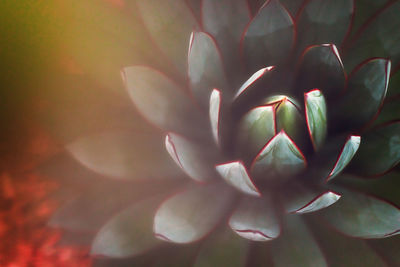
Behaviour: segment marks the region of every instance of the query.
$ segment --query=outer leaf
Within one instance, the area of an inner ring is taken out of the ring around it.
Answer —
[[[301,13],[297,23],[298,23],[298,45],[301,50],[310,45],[316,44],[331,43],[340,46],[344,39],[346,34],[349,30],[354,10],[354,0],[312,0],[307,2]]]
[[[285,228],[285,232],[283,232],[282,236],[272,243],[271,250],[271,255],[273,259],[274,266],[278,267],[297,266],[327,266],[327,263],[318,245],[304,223],[298,215],[291,215],[287,217]]]
[[[101,174],[116,178],[140,179],[163,178],[173,178],[179,176],[176,168],[168,158],[167,152],[163,149],[158,137],[151,134],[145,133],[111,132],[106,132],[82,137],[67,145],[67,149],[77,161],[89,169]],[[158,166],[156,169],[152,167],[154,163]]]
[[[144,252],[156,246],[159,242],[153,235],[151,223],[156,209],[161,199],[159,198],[153,198],[133,205],[112,218],[108,223],[103,226],[97,234],[93,242],[91,252],[92,254],[118,258],[126,257],[136,255]]]
[[[240,123],[237,132],[237,150],[242,157],[246,159],[252,159],[260,150],[276,133],[275,111],[273,106],[261,106],[255,108],[251,110],[246,114],[245,114]]]
[[[234,212],[229,220],[229,226],[240,236],[255,241],[268,241],[276,238],[280,235],[281,229],[279,221],[276,215],[272,204],[270,200],[263,198],[244,198]]]
[[[337,193],[330,191],[319,189],[314,189],[304,186],[298,185],[292,187],[290,191],[282,198],[286,211],[290,213],[308,213],[317,211],[327,207],[335,203],[340,199],[341,195]]]
[[[181,136],[171,133],[166,136],[165,142],[166,148],[170,155],[172,157],[179,167],[181,167],[190,177],[199,182],[207,181],[217,177],[217,175],[211,162],[213,156],[210,152],[212,151],[207,151],[199,145],[192,142]]]
[[[240,63],[238,59],[235,55],[239,55],[239,43],[243,32],[250,19],[250,11],[245,0],[224,0],[218,1],[208,0],[204,0],[202,4],[202,18],[204,30],[210,33],[216,38],[217,42],[221,48],[225,62],[227,62],[227,68],[231,70],[232,68],[237,67]]]
[[[319,88],[327,99],[328,98],[336,96],[343,90],[345,82],[345,75],[342,62],[337,49],[335,45],[331,44],[325,44],[323,45],[312,46],[306,49],[300,61],[298,79],[299,87],[305,91],[314,88]]]
[[[400,264],[400,256],[398,252],[398,250],[400,242],[400,236],[391,237],[391,238],[376,240],[371,240],[367,241],[370,246],[374,249],[387,261],[387,265],[392,266],[399,266]]]
[[[219,184],[204,186],[196,186],[169,198],[161,205],[156,213],[154,220],[154,231],[157,237],[163,240],[176,243],[188,243],[196,241],[203,237],[213,229],[224,215],[232,198],[232,192],[226,187]]]
[[[255,176],[258,179],[270,179],[277,178],[282,179],[287,176],[295,174],[305,168],[306,164],[305,158],[290,138],[286,135],[283,130],[272,139],[264,147],[253,161],[251,169],[251,174]]]
[[[325,140],[327,133],[327,112],[325,99],[320,90],[313,90],[304,94],[305,102],[305,110],[308,129],[313,145],[315,150],[318,150],[323,144]]]
[[[310,229],[314,232],[319,244],[320,244],[328,261],[331,266],[343,267],[352,266],[381,267],[388,266],[376,253],[371,247],[369,247],[366,240],[346,237],[328,228],[323,226],[319,220],[312,220],[312,224],[310,224]]]
[[[108,180],[98,180],[95,184],[91,183],[90,188],[77,196],[69,200],[58,209],[52,216],[49,222],[50,226],[69,231],[81,233],[85,232],[90,233],[94,233],[113,215],[124,207],[128,205],[144,198],[149,195],[155,195],[170,190],[176,183],[158,182],[153,181],[151,184],[125,183],[118,183]],[[80,184],[79,190],[82,190],[82,184]],[[118,194],[113,193],[118,192]]]
[[[353,130],[361,127],[373,119],[378,112],[386,95],[387,89],[388,88],[391,65],[390,61],[385,59],[372,59],[361,65],[354,74],[349,77],[348,86],[346,94],[336,110],[336,120],[342,125],[344,125]]]
[[[397,96],[399,96],[400,94],[400,68],[396,68],[398,69],[393,70],[390,77],[390,81],[388,91],[388,97]]]
[[[248,243],[246,240],[235,235],[229,229],[225,228],[226,230],[215,234],[204,243],[200,250],[193,266],[196,267],[225,266],[236,267],[241,267],[245,266],[246,258],[248,250]]]
[[[268,0],[261,8],[249,25],[245,33],[243,45],[244,53],[246,57],[248,65],[251,66],[251,71],[254,71],[263,67],[266,65],[274,65],[280,62],[290,54],[294,39],[294,26],[293,21],[289,14],[281,4],[276,0]]]
[[[355,136],[353,135],[348,138],[336,162],[326,181],[329,181],[335,177],[340,173],[342,172],[344,168],[348,165],[356,153],[360,145],[361,140],[361,136]]]
[[[179,86],[162,74],[150,68],[142,66],[126,67],[123,72],[123,77],[129,94],[136,106],[145,118],[154,124],[162,128],[176,131],[180,133],[188,133],[198,135],[201,128],[195,126],[194,121],[197,125],[202,122],[200,112],[196,110],[190,98],[181,91]]]
[[[187,45],[187,41],[192,31],[198,27],[196,20],[184,0],[147,0],[145,1],[136,1],[137,4],[146,26],[153,39],[157,42],[162,51],[170,58],[181,73],[186,73],[186,60],[185,53]]]
[[[356,3],[356,7],[354,21],[352,27],[352,33],[356,33],[363,24],[369,19],[388,2],[391,0],[363,0],[361,1],[357,1]]]
[[[400,37],[400,32],[397,30],[400,26],[400,18],[398,15],[400,11],[400,1],[391,1],[393,2],[389,5],[368,23],[359,34],[354,37],[352,43],[348,49],[345,56],[346,67],[350,70],[363,61],[368,58],[375,57],[385,57],[390,59],[395,67],[399,63],[400,57],[400,49],[398,45],[398,41]]]
[[[203,32],[193,32],[190,41],[188,56],[188,73],[192,92],[201,105],[206,108],[208,107],[209,95],[213,88],[218,88],[225,92],[229,87],[226,78],[222,59],[214,40],[207,34]]]
[[[387,99],[384,103],[379,115],[375,121],[374,120],[373,126],[375,126],[395,121],[400,120],[400,103],[399,99],[395,99],[391,100]]]
[[[237,161],[221,164],[216,166],[216,169],[225,181],[243,193],[248,194],[254,196],[261,196],[261,194],[257,188],[254,184],[249,175],[246,168],[241,161]]]
[[[352,191],[344,191],[343,189],[344,194],[341,200],[337,204],[325,209],[320,213],[327,222],[340,232],[353,237],[366,238],[384,238],[396,234],[400,229],[400,210],[392,204],[371,196],[365,194]]]
[[[397,165],[400,161],[400,122],[394,122],[377,128],[367,133],[363,137],[363,142],[351,165],[351,170],[364,175],[375,175],[384,173]]]

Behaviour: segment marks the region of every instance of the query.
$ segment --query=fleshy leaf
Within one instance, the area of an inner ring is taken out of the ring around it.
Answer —
[[[226,78],[222,59],[219,51],[213,39],[207,34],[203,32],[193,32],[190,41],[188,56],[188,74],[192,91],[195,97],[204,108],[208,108],[209,95],[213,88],[218,88],[225,92],[229,89]]]
[[[335,192],[321,189],[313,189],[305,186],[297,185],[298,186],[293,186],[292,190],[283,197],[283,201],[285,209],[289,213],[300,213],[298,214],[314,212],[325,208],[336,203],[340,199],[341,195]]]
[[[400,67],[396,68],[398,69],[393,70],[390,77],[390,81],[389,86],[387,92],[387,97],[396,97],[400,96]]]
[[[222,0],[218,1],[210,0],[204,0],[202,4],[202,18],[204,30],[214,36],[223,54],[224,60],[227,64],[226,67],[231,70],[240,66],[239,56],[239,44],[243,32],[250,19],[250,11],[245,0]]]
[[[399,266],[400,264],[400,255],[398,252],[398,250],[400,242],[400,236],[396,236],[390,238],[375,240],[369,240],[367,241],[369,245],[377,251],[386,261],[389,266]],[[373,267],[375,266],[370,266]]]
[[[254,184],[249,175],[246,168],[241,161],[232,162],[221,164],[216,166],[216,169],[218,172],[226,182],[242,192],[254,196],[261,196],[260,192]]]
[[[337,49],[335,45],[331,44],[320,45],[312,46],[306,49],[300,61],[298,77],[298,82],[300,89],[305,91],[314,88],[319,88],[327,99],[328,98],[337,96],[344,89],[345,81],[345,75],[342,62]]]
[[[337,230],[349,236],[361,238],[384,238],[396,234],[400,229],[400,212],[399,208],[389,203],[372,196],[353,191],[347,191],[343,190],[342,200],[328,208],[321,211],[320,215],[322,215],[325,220]]]
[[[359,148],[361,141],[361,137],[352,135],[347,140],[335,164],[332,170],[326,180],[327,182],[331,180],[343,171],[343,170],[350,162],[356,153]]]
[[[275,65],[279,63],[289,55],[291,51],[294,39],[294,24],[292,19],[289,14],[279,2],[278,0],[268,0],[262,7],[250,23],[245,32],[242,49],[247,60],[248,65],[251,66],[250,71],[254,71],[266,65]]]
[[[212,133],[215,141],[219,146],[220,142],[220,129],[221,105],[222,104],[221,93],[218,89],[214,89],[211,94],[210,96],[209,109],[209,115],[211,126]]]
[[[267,180],[275,178],[282,179],[289,175],[293,175],[304,169],[306,165],[306,162],[304,157],[293,141],[288,137],[283,130],[268,142],[253,161],[251,169],[251,174],[255,176],[256,179],[267,179]]]
[[[379,58],[370,60],[360,66],[355,73],[350,76],[348,82],[347,90],[342,100],[339,104],[337,109],[336,120],[346,127],[352,130],[357,130],[372,120],[383,103],[388,88],[391,65],[389,60]]]
[[[285,230],[280,238],[279,238],[271,244],[271,255],[273,259],[274,266],[278,267],[297,266],[328,266],[328,265],[320,248],[305,224],[298,215],[290,215],[286,217],[286,223],[283,227]]]
[[[179,167],[181,167],[184,171],[190,177],[196,181],[201,182],[208,181],[218,176],[217,175],[210,160],[212,158],[211,151],[207,151],[199,145],[196,144],[181,136],[171,133],[166,136],[165,142],[166,148],[170,155],[172,157]]]
[[[245,239],[241,238],[236,235],[229,229],[225,228],[226,230],[217,232],[205,242],[203,244],[198,253],[198,255],[193,266],[196,267],[225,266],[236,267],[241,267],[245,265],[249,244]]]
[[[244,115],[239,125],[239,128],[237,132],[237,150],[240,155],[247,160],[248,159],[252,159],[269,140],[276,134],[275,124],[275,112],[273,106],[261,106],[253,109]]]
[[[377,175],[382,174],[394,167],[400,162],[400,122],[395,122],[378,127],[363,135],[363,141],[358,152],[352,161],[350,166],[352,171],[356,172],[363,175]]]
[[[232,191],[227,187],[220,184],[214,184],[212,185],[192,187],[167,199],[159,208],[156,213],[154,220],[154,231],[157,237],[163,240],[176,243],[188,243],[196,241],[200,239],[210,232],[219,222],[228,210],[227,209],[232,199]]]
[[[172,130],[181,133],[186,133],[194,135],[198,135],[201,128],[196,125],[203,125],[200,111],[196,109],[193,103],[189,97],[183,93],[183,89],[179,88],[179,86],[158,71],[144,66],[134,66],[123,69],[123,76],[126,87],[131,98],[138,109],[144,117],[154,124],[166,130]]]
[[[349,30],[354,10],[354,0],[311,0],[306,3],[297,22],[298,28],[298,46],[301,50],[310,45],[316,44],[331,43],[340,46]]]
[[[310,228],[318,239],[318,242],[323,250],[327,260],[331,266],[352,266],[375,267],[383,267],[388,266],[376,252],[368,245],[367,240],[353,238],[349,238],[334,231],[325,226],[322,222],[316,218],[313,220],[309,220],[310,224]]]
[[[304,140],[304,134],[305,130],[304,121],[299,108],[291,98],[285,96],[281,96],[284,97],[275,105],[276,113],[276,131],[280,131],[284,130],[287,135],[292,139],[299,144],[303,144]]]
[[[313,90],[304,94],[305,102],[305,110],[308,129],[313,145],[315,150],[318,150],[323,144],[325,140],[327,133],[327,112],[325,99],[320,90]]]
[[[104,225],[97,234],[92,245],[91,254],[117,258],[122,258],[130,256],[134,256],[144,252],[158,245],[160,241],[154,237],[152,230],[152,222],[155,211],[161,200],[160,196],[139,202],[124,210],[115,216]]]
[[[114,178],[137,179],[166,178],[172,178],[179,177],[179,173],[176,168],[169,159],[167,154],[160,141],[158,135],[146,133],[124,132],[109,132],[94,134],[82,137],[67,145],[66,148],[76,160],[89,169],[98,173]],[[156,169],[151,167],[154,164],[158,165]]]
[[[376,126],[387,123],[400,120],[400,99],[393,99],[391,100],[387,99],[384,103],[381,110],[380,111],[378,116],[374,122],[373,122],[372,126]]]
[[[160,48],[172,61],[178,69],[180,73],[185,73],[187,64],[186,60],[187,42],[188,38],[193,30],[198,28],[197,22],[186,2],[183,0],[147,0],[145,1],[137,1],[136,3],[142,16],[144,23],[153,39],[154,39]]]
[[[140,191],[134,183],[130,184],[126,184],[114,183],[110,180],[104,181],[101,180],[90,186],[90,189],[85,191],[74,198],[70,199],[57,209],[50,219],[49,224],[51,227],[60,228],[64,230],[75,232],[85,232],[94,233],[113,215],[123,207],[147,196],[146,193],[153,194],[159,193],[163,186],[166,190],[165,183],[161,184],[154,183],[153,187],[142,185]],[[104,198],[112,192],[118,192],[118,194]]]
[[[276,215],[272,204],[269,199],[261,198],[243,198],[229,220],[229,224],[233,231],[234,231],[240,236],[253,241],[267,241],[275,239],[280,235],[281,229],[279,221]]]
[[[398,15],[400,11],[400,1],[393,1],[385,7],[378,15],[373,17],[371,21],[363,27],[359,34],[356,34],[350,46],[347,50],[345,57],[346,69],[352,69],[367,58],[376,57],[384,57],[389,58],[395,67],[400,61],[400,49],[398,43],[400,36],[400,31],[398,31],[400,24],[400,18]]]

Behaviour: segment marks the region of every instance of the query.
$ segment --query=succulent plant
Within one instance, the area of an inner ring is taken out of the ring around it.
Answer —
[[[118,258],[139,255],[162,255],[159,259],[145,258],[157,266],[192,264],[196,266],[328,266],[339,266],[400,264],[400,259],[394,248],[400,244],[395,236],[400,230],[400,210],[393,202],[397,201],[400,154],[399,87],[399,1],[312,0],[308,1],[281,0],[255,1],[234,0],[204,1],[150,0],[136,3],[150,34],[171,61],[169,76],[151,67],[138,65],[122,69],[122,77],[127,90],[137,109],[150,123],[160,129],[159,138],[165,142],[165,151],[161,151],[152,132],[127,133],[118,131],[85,136],[68,145],[68,150],[81,163],[95,172],[114,177],[145,178],[131,187],[124,185],[106,199],[103,191],[92,192],[98,206],[102,208],[101,200],[107,201],[104,207],[130,205],[109,219],[98,231],[92,245],[92,254]],[[65,214],[88,198],[84,195],[58,213],[54,220],[56,226],[65,224]],[[168,243],[189,244],[164,254],[155,248],[169,249]],[[387,242],[365,240],[387,238]]]

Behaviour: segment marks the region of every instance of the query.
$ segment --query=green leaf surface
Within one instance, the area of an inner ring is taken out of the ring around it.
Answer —
[[[394,167],[400,162],[400,122],[394,122],[392,123],[377,127],[363,135],[363,141],[356,155],[350,165],[351,171],[360,174],[370,176],[382,174]]]
[[[154,134],[136,132],[116,131],[110,132],[98,133],[84,136],[68,144],[66,148],[71,155],[81,164],[94,172],[114,178],[133,179],[152,179],[175,178],[181,176],[167,154],[158,135]],[[155,163],[157,168],[153,168]]]
[[[354,0],[311,0],[306,3],[300,14],[300,16],[297,22],[298,28],[298,48],[302,50],[310,45],[330,43],[340,46],[349,30],[354,9]]]
[[[360,66],[348,79],[348,83],[346,92],[339,104],[334,115],[336,120],[347,129],[352,130],[357,130],[372,120],[379,111],[379,109],[383,103],[388,88],[391,65],[390,61],[379,58],[370,60]]]
[[[199,136],[203,128],[200,126],[206,127],[206,123],[202,118],[200,111],[196,109],[192,101],[177,84],[161,73],[148,67],[140,66],[133,66],[123,69],[123,75],[124,81],[129,94],[133,102],[144,117],[157,126],[167,130],[171,130],[180,133]]]
[[[196,181],[201,182],[209,181],[216,178],[218,176],[214,169],[213,163],[213,159],[217,157],[211,153],[215,150],[213,149],[208,149],[208,152],[205,147],[195,143],[191,141],[186,138],[173,133],[169,133],[166,137],[165,142],[166,148],[168,152],[178,166],[190,177]]]
[[[326,138],[327,132],[327,109],[325,99],[323,95],[320,90],[313,90],[304,94],[305,104],[305,109],[307,125],[311,140],[315,150],[318,151],[323,144]]]
[[[280,238],[276,239],[271,244],[271,255],[273,259],[274,266],[279,267],[310,266],[315,267],[329,266],[328,265],[320,248],[305,224],[298,215],[290,215],[286,217],[286,222],[284,228],[285,230]]]
[[[278,0],[268,0],[262,7],[250,23],[245,33],[243,44],[244,54],[251,72],[264,67],[274,65],[283,61],[290,54],[294,39],[294,24],[292,19],[289,14],[279,2]]]
[[[389,83],[389,87],[387,91],[387,97],[395,97],[400,95],[400,68],[396,69],[398,70],[393,70],[391,74]]]
[[[393,237],[377,240],[369,240],[367,241],[370,246],[383,258],[384,258],[388,266],[400,266],[400,254],[398,253],[398,249],[400,245],[400,236],[393,236]]]
[[[400,18],[398,15],[400,11],[400,1],[392,1],[392,4],[386,6],[384,10],[383,10],[366,25],[361,32],[361,33],[353,37],[351,44],[345,54],[345,63],[346,69],[351,70],[360,63],[365,60],[372,57],[382,57],[389,58],[394,66],[398,65],[400,58],[400,49],[398,44],[400,37],[400,31],[398,31],[400,24]]]
[[[238,161],[233,161],[235,162],[231,162],[217,165],[216,169],[221,176],[226,182],[234,187],[240,191],[246,194],[254,196],[261,196],[261,194],[251,179],[246,168],[242,162]]]
[[[155,211],[162,199],[161,197],[156,197],[133,204],[132,206],[124,210],[115,216],[103,226],[97,234],[93,242],[90,254],[119,258],[137,255],[146,251],[154,247],[160,243],[160,241],[154,237],[152,230],[152,222]]]
[[[167,199],[159,208],[156,213],[154,220],[154,231],[157,237],[165,241],[184,244],[197,241],[212,231],[214,227],[218,224],[228,210],[229,205],[232,199],[232,191],[224,185],[220,184],[213,184],[205,186],[194,186]]]
[[[193,32],[190,41],[188,56],[188,72],[191,88],[192,91],[198,102],[206,109],[208,108],[209,95],[214,88],[218,88],[223,92],[229,92],[229,87],[228,85],[221,55],[213,39],[207,34],[203,32]]]
[[[283,130],[267,143],[254,160],[251,167],[251,175],[254,175],[255,179],[262,179],[266,180],[273,179],[282,179],[288,176],[293,175],[304,169],[306,165],[306,162],[304,157],[291,139],[286,135],[284,131]]]
[[[243,267],[245,266],[249,243],[244,239],[237,236],[229,229],[225,228],[226,229],[219,232],[217,232],[204,243],[200,249],[193,265],[195,267],[229,266],[232,267]]]
[[[400,211],[396,206],[372,196],[354,191],[345,190],[341,190],[343,193],[341,200],[334,205],[321,211],[321,215],[326,221],[329,224],[342,233],[349,236],[354,237],[370,239],[371,238],[382,238],[390,236],[400,230]]]
[[[361,240],[359,239],[346,237],[326,227],[315,217],[310,225],[310,229],[313,231],[330,266],[341,267],[355,266],[376,267],[383,267],[387,265],[382,259],[368,244],[366,240]]]
[[[186,73],[187,62],[186,57],[187,46],[190,34],[193,30],[199,27],[193,14],[187,4],[184,0],[148,0],[144,1],[136,1],[137,4],[145,25],[150,34],[160,48],[172,61],[181,74]]]

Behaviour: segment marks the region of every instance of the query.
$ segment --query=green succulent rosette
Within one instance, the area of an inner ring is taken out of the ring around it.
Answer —
[[[210,0],[196,1],[153,0],[135,2],[150,35],[168,60],[169,75],[149,66],[137,65],[124,68],[121,73],[125,87],[138,112],[159,130],[109,131],[81,137],[67,146],[69,153],[92,172],[115,179],[69,202],[53,217],[52,224],[72,231],[83,230],[95,232],[92,244],[92,254],[114,258],[136,257],[136,265],[155,266],[329,266],[396,266],[400,264],[400,257],[394,248],[399,248],[400,214],[399,206],[400,118],[399,105],[400,1],[362,1],[342,0],[278,1]]]

